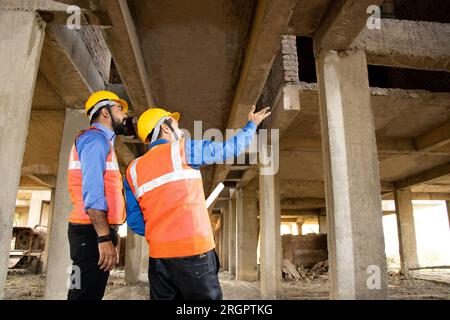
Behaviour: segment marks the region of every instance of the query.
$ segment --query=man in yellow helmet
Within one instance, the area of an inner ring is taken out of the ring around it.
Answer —
[[[90,127],[80,132],[75,139],[70,155],[68,174],[68,187],[73,207],[69,220],[68,235],[70,246],[70,253],[73,264],[73,277],[82,277],[69,288],[68,300],[102,300],[110,272],[117,262],[117,253],[115,247],[117,243],[117,228],[125,219],[125,204],[123,194],[123,183],[114,149],[115,136],[124,132],[128,104],[114,93],[107,91],[100,91],[91,95],[86,104],[86,111],[91,123]]]
[[[202,180],[199,169],[202,165],[224,162],[227,158],[236,157],[247,148],[250,143],[258,125],[269,115],[268,108],[256,113],[254,106],[248,116],[249,121],[246,126],[230,139],[224,142],[185,139],[178,125],[180,114],[170,112],[157,108],[146,110],[140,117],[137,125],[139,138],[148,145],[148,153],[131,162],[127,170],[125,185],[125,191],[127,202],[127,223],[136,234],[145,235],[149,245],[149,278],[151,299],[205,299],[217,300],[222,299],[222,293],[218,278],[219,262],[216,252],[211,225],[205,201]]]

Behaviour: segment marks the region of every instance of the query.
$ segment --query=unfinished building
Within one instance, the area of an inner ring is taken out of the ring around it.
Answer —
[[[67,186],[67,171],[70,149],[77,133],[89,125],[82,106],[92,91],[107,89],[126,97],[131,106],[128,133],[117,140],[115,146],[123,174],[129,162],[146,151],[145,147],[136,137],[134,119],[150,106],[158,106],[182,113],[182,127],[193,133],[194,121],[201,120],[203,129],[237,129],[245,124],[248,111],[252,105],[272,107],[272,116],[260,126],[270,132],[268,148],[259,152],[279,155],[277,164],[257,162],[251,150],[237,163],[201,168],[206,197],[222,181],[226,186],[209,211],[223,270],[243,281],[259,281],[261,298],[279,298],[282,284],[283,254],[280,226],[283,222],[295,222],[300,230],[305,221],[314,217],[327,238],[322,244],[305,248],[321,258],[314,262],[328,259],[330,294],[331,299],[387,299],[388,295],[382,200],[395,200],[395,214],[397,218],[401,269],[405,275],[418,264],[412,200],[445,200],[450,213],[450,5],[441,1],[392,0],[244,0],[145,1],[135,0],[0,0],[0,90],[2,113],[0,117],[0,240],[0,298],[6,281],[14,225],[32,228],[41,225],[47,228],[45,243],[39,247],[42,272],[46,273],[45,299],[66,299],[67,268],[71,265],[67,237],[67,224],[71,206]],[[147,243],[129,230],[126,237],[125,260],[125,278],[128,283],[138,282],[146,269]],[[30,208],[26,221],[12,222],[20,206]],[[266,166],[279,168],[271,174],[262,174]],[[70,4],[81,8],[80,15]]]

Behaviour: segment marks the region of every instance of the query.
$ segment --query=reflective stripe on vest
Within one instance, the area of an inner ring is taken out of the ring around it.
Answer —
[[[149,245],[149,256],[155,258],[166,258],[191,256],[207,252],[215,247],[214,239],[209,216],[206,206],[202,180],[200,171],[190,167],[186,160],[184,139],[156,146],[139,158],[131,162],[127,170],[127,180],[139,204],[145,223],[145,236]]]
[[[105,171],[103,175],[105,195],[107,207],[107,218],[109,224],[122,224],[125,219],[125,202],[123,194],[123,188],[122,177],[114,150],[110,141],[110,150],[107,156],[105,164]],[[81,163],[78,152],[74,143],[71,149],[68,170],[68,187],[71,198],[73,209],[70,215],[69,222],[80,224],[91,224],[91,220],[85,211],[85,207],[82,190],[82,180]],[[89,130],[101,131],[95,127],[92,127],[79,133],[75,140],[82,134]]]
[[[180,153],[180,140],[172,143],[171,146],[171,157],[174,171],[166,174],[155,179],[145,183],[141,186],[138,185],[137,180],[136,166],[139,160],[139,158],[133,161],[130,170],[130,175],[131,177],[136,199],[138,199],[148,192],[158,187],[170,182],[187,179],[202,179],[201,174],[199,170],[191,169],[183,169],[182,164]]]
[[[69,166],[69,170],[81,170],[81,162],[77,160],[74,160],[75,145],[73,145],[70,154]],[[114,170],[118,171],[120,170],[115,153],[113,151],[112,157],[112,161],[110,162],[106,161],[106,170]]]

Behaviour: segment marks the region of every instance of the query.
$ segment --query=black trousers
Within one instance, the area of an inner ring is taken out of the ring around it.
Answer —
[[[99,257],[97,238],[97,233],[92,225],[85,225],[69,223],[68,230],[68,235],[70,247],[70,255],[73,262],[70,286],[68,293],[68,300],[100,300],[103,298],[109,275],[109,272],[101,271],[98,265]],[[117,228],[112,226],[111,233],[114,245],[117,246]]]
[[[223,297],[218,277],[218,273],[220,266],[219,260],[214,249],[203,254],[188,257],[178,258],[149,258],[149,269],[150,299],[155,300],[222,300]]]

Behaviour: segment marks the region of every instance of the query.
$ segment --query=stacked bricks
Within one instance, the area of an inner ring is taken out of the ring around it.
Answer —
[[[98,70],[105,82],[109,82],[109,78],[111,63],[111,54],[103,37],[101,30],[99,26],[93,26],[89,25],[87,26],[83,26],[80,31],[81,36]]]
[[[296,42],[296,36],[282,36],[282,47],[281,45],[282,62],[284,73],[284,81],[292,83],[299,83],[299,76],[298,71],[299,67],[298,60]]]
[[[281,46],[279,51],[275,58],[260,97],[257,103],[257,110],[259,110],[266,106],[273,107],[276,98],[280,89],[286,84],[299,84],[297,48],[296,45],[296,37],[287,35],[281,37]]]

